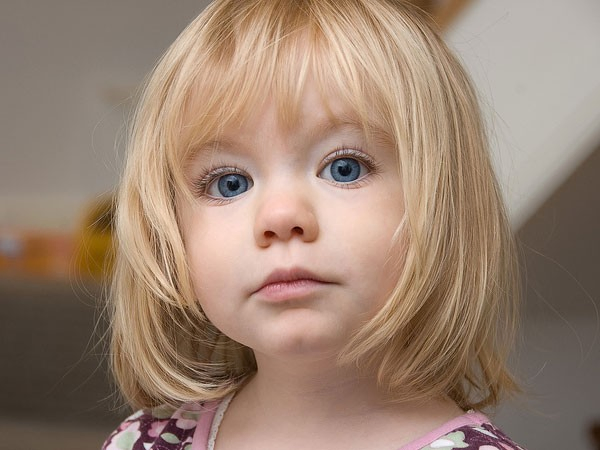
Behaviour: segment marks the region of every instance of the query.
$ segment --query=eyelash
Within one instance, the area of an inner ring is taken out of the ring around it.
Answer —
[[[317,172],[319,174],[323,171],[326,166],[337,159],[345,157],[351,157],[357,160],[367,168],[368,172],[365,176],[351,183],[341,183],[331,182],[343,188],[349,189],[361,186],[367,176],[379,173],[380,166],[372,157],[359,148],[355,148],[343,145],[338,147],[323,160]],[[230,202],[232,199],[213,197],[207,194],[207,189],[210,184],[217,179],[222,176],[230,174],[238,174],[249,177],[247,169],[233,165],[220,164],[216,164],[211,168],[207,169],[200,178],[192,182],[192,186],[194,194],[211,202],[222,204]]]

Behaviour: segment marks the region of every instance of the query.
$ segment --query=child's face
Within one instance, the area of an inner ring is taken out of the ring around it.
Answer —
[[[383,139],[374,138],[368,146],[361,128],[349,120],[348,112],[332,99],[327,99],[327,110],[314,86],[308,85],[303,98],[298,123],[285,129],[279,126],[276,107],[272,101],[239,127],[226,129],[215,150],[215,144],[199,152],[186,168],[186,176],[196,197],[194,204],[181,207],[180,218],[195,291],[208,318],[226,335],[254,349],[258,359],[263,355],[281,358],[332,355],[339,351],[356,329],[378,311],[395,285],[401,265],[401,247],[392,238],[403,217],[402,190],[393,147]]]

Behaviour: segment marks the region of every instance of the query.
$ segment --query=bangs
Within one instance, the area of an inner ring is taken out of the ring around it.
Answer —
[[[344,107],[344,113],[354,118],[362,127],[368,140],[374,128],[379,135],[390,131],[389,120],[385,120],[383,95],[374,88],[383,82],[372,77],[377,71],[372,62],[364,63],[359,56],[369,51],[347,43],[358,41],[343,30],[357,29],[335,19],[335,11],[319,11],[319,2],[303,2],[276,1],[272,2],[230,2],[221,7],[204,27],[196,44],[198,51],[188,54],[188,64],[196,65],[196,72],[186,98],[185,113],[179,145],[179,161],[188,159],[200,148],[219,137],[227,127],[238,126],[259,112],[268,100],[275,102],[281,127],[293,127],[299,120],[304,91],[308,82],[314,83],[329,114],[334,116],[327,99],[333,99]]]

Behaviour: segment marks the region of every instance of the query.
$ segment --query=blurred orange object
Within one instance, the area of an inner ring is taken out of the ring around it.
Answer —
[[[60,278],[69,277],[74,247],[72,234],[42,231],[3,229],[0,232],[0,274],[12,276],[26,276]]]
[[[113,195],[108,195],[92,203],[85,211],[82,222],[77,232],[61,232],[42,230],[25,230],[9,228],[0,228],[0,276],[8,276],[67,279],[77,277],[100,279],[111,274],[114,256],[113,243],[113,222],[114,218]]]
[[[94,278],[103,278],[109,276],[112,271],[114,257],[113,240],[114,206],[114,197],[111,195],[107,195],[92,203],[85,214],[80,231],[78,235],[76,265],[80,274],[84,276],[91,276]]]

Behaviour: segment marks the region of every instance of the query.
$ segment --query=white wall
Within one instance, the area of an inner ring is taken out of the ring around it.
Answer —
[[[514,225],[517,229],[588,155],[600,141],[600,2],[596,0],[549,1],[541,0],[476,0],[462,15],[448,34],[448,39],[463,59],[482,95],[493,124],[492,133],[495,137],[495,157]]]

